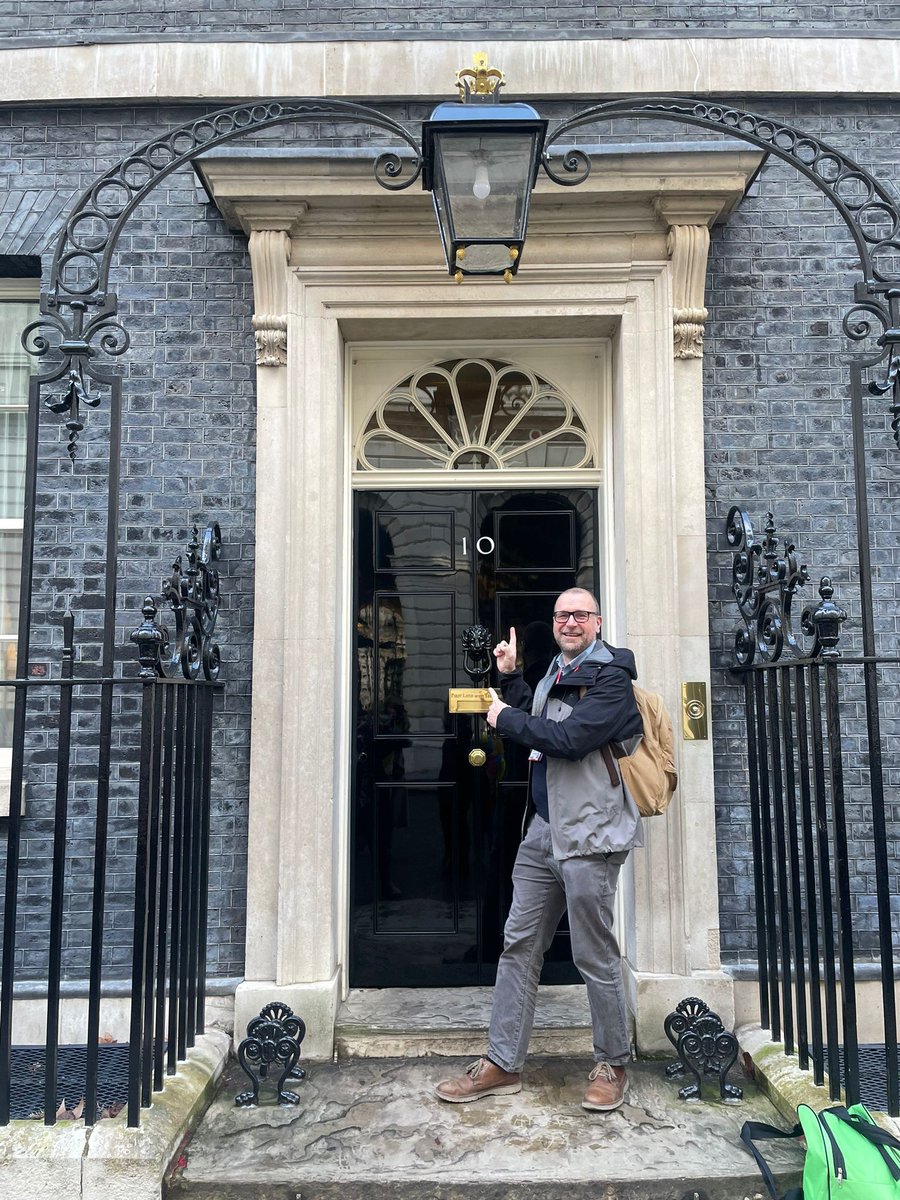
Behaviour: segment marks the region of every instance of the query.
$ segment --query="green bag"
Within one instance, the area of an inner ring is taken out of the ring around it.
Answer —
[[[740,1139],[756,1159],[773,1200],[778,1200],[774,1179],[769,1167],[754,1141],[767,1139],[805,1137],[807,1146],[802,1189],[791,1189],[782,1200],[900,1200],[900,1141],[878,1125],[864,1104],[858,1103],[846,1108],[839,1106],[817,1112],[805,1105],[798,1106],[799,1124],[789,1133],[759,1122],[744,1122]]]

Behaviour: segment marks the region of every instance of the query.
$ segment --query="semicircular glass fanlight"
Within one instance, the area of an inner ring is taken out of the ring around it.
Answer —
[[[415,469],[459,470],[550,469],[593,467],[596,461],[585,425],[569,399],[554,385],[524,366],[488,359],[457,359],[426,366],[389,389],[373,409],[357,448],[357,468],[368,471]]]

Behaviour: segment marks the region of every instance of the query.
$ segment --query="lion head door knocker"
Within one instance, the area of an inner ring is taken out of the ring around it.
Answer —
[[[473,684],[468,688],[450,688],[449,693],[449,710],[451,714],[470,714],[474,715],[472,745],[468,755],[468,763],[474,767],[483,767],[487,760],[487,753],[480,743],[484,740],[481,718],[491,705],[491,697],[487,688],[491,667],[492,634],[485,626],[477,624],[463,629],[460,637],[464,656],[464,669]]]
[[[481,624],[467,627],[462,631],[461,638],[462,646],[465,653],[464,668],[474,687],[486,689],[491,667],[491,655],[490,651],[492,639],[490,631]]]

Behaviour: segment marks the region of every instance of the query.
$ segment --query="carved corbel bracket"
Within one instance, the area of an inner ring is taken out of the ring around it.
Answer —
[[[668,228],[666,249],[670,259],[673,297],[673,327],[674,355],[675,359],[702,358],[704,328],[708,313],[705,304],[705,281],[710,238],[710,227],[722,214],[722,204],[710,202],[713,198],[682,195],[658,196],[654,202],[655,213]]]
[[[703,334],[708,312],[704,304],[705,294],[705,280],[710,237],[709,227],[705,224],[673,224],[668,228],[667,251],[672,263],[674,356],[678,358],[703,358]]]
[[[290,255],[290,237],[285,229],[253,229],[249,236],[249,248],[252,268],[255,311],[251,322],[255,334],[258,366],[276,367],[285,366],[287,362],[287,267]]]

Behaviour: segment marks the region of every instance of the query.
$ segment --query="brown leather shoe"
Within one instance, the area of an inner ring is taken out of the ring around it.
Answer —
[[[440,1082],[435,1088],[436,1095],[444,1101],[455,1103],[464,1103],[474,1101],[486,1096],[514,1094],[521,1091],[520,1074],[507,1072],[487,1058],[482,1058],[468,1065],[464,1075]]]
[[[582,1102],[582,1107],[588,1110],[604,1112],[613,1110],[621,1106],[628,1089],[625,1066],[613,1066],[605,1062],[599,1062],[590,1073],[589,1078],[590,1083]]]

